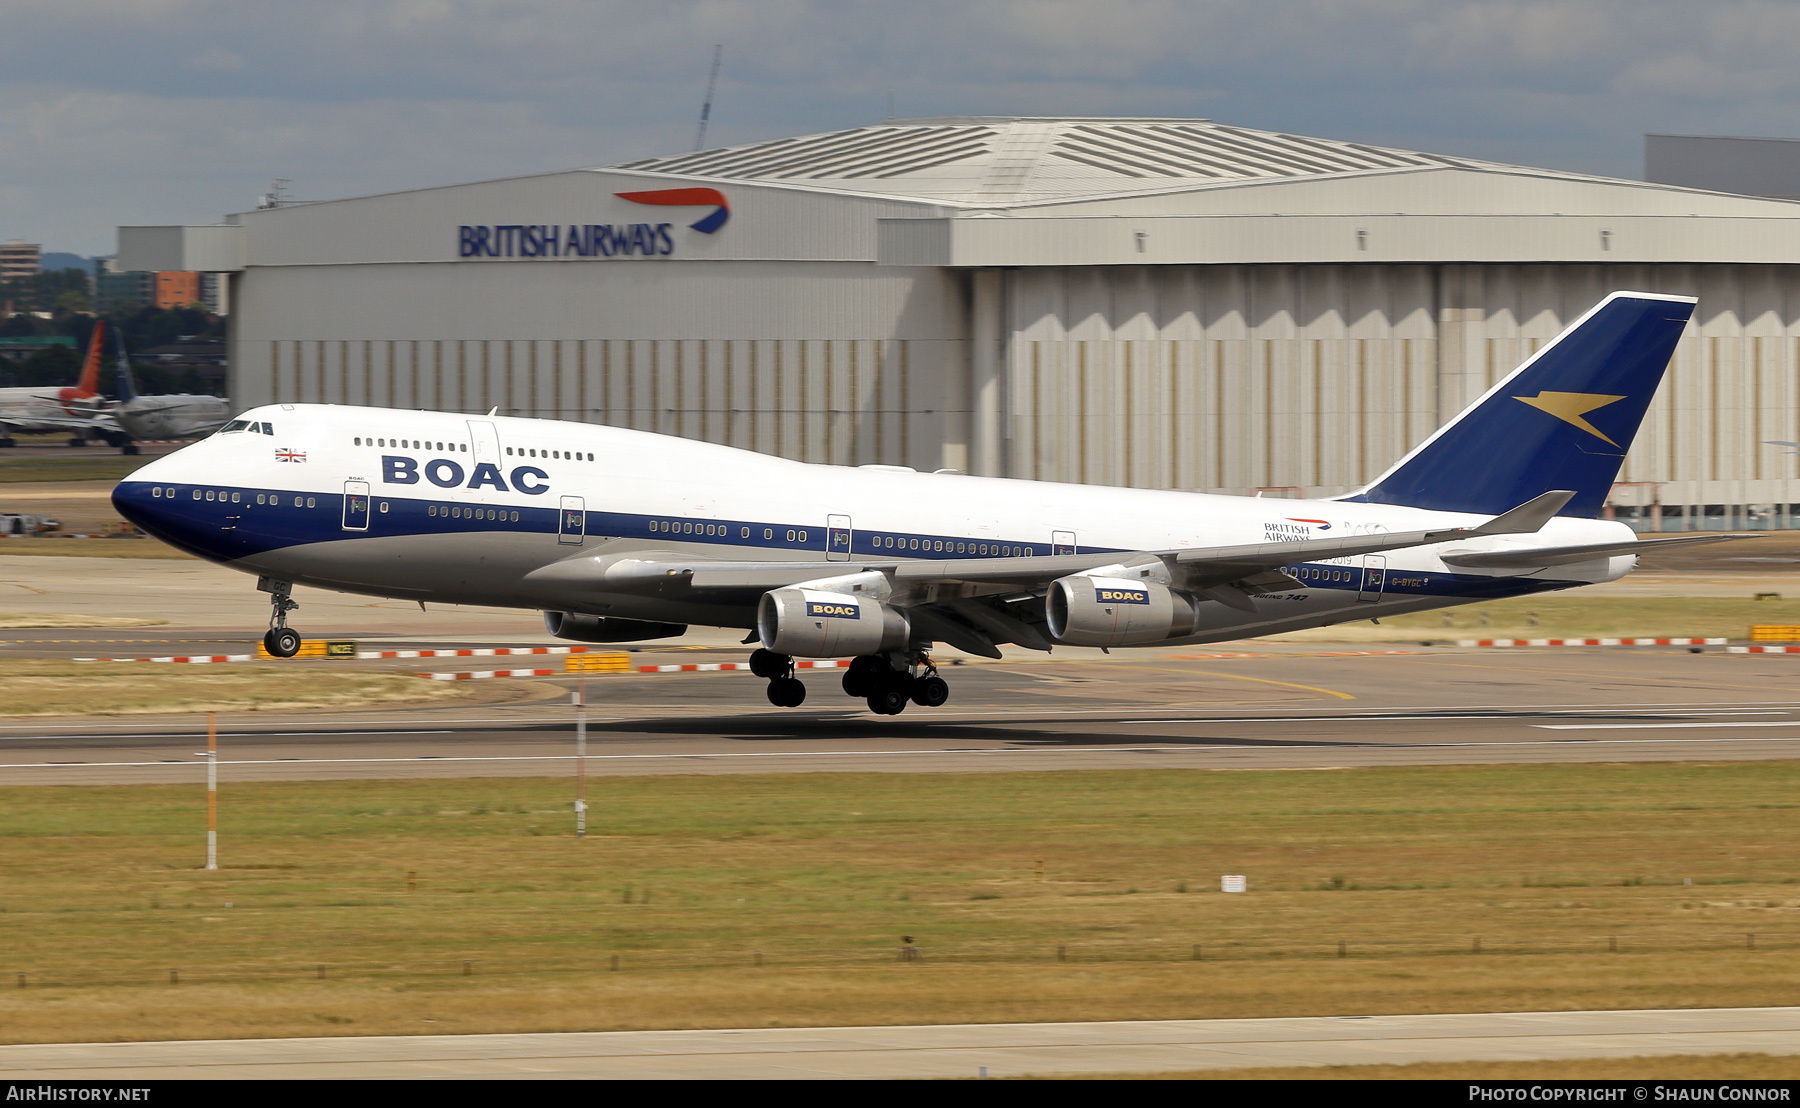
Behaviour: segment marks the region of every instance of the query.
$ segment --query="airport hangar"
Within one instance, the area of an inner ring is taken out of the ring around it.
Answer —
[[[584,420],[704,439],[813,462],[898,465],[1035,479],[1277,495],[1334,496],[1368,481],[1612,289],[1698,294],[1701,306],[1619,479],[1618,512],[1643,530],[1785,526],[1799,510],[1794,461],[1764,439],[1800,439],[1800,203],[1516,166],[1240,128],[1200,119],[958,118],[905,121],[586,169],[248,211],[209,227],[121,227],[121,266],[230,274],[230,391],[240,408],[276,401],[350,403]]]

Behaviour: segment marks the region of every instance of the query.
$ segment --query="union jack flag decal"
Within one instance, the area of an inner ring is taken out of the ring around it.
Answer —
[[[274,452],[278,461],[303,463],[307,460],[304,452],[296,452],[290,449],[281,449]]]

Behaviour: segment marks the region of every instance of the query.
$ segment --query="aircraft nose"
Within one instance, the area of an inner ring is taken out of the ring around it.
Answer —
[[[142,530],[158,536],[172,520],[176,508],[171,489],[145,478],[145,467],[117,485],[110,496],[113,507],[121,516]]]
[[[210,557],[206,548],[209,534],[216,539],[217,524],[203,519],[194,506],[185,504],[183,497],[192,489],[176,475],[181,466],[172,465],[172,458],[163,458],[142,467],[115,486],[110,500],[118,513],[145,533],[191,553]]]

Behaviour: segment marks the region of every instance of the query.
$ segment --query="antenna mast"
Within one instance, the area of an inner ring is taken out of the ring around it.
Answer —
[[[695,151],[703,149],[705,137],[708,126],[711,108],[722,58],[722,44],[715,44],[706,92],[699,121],[695,145]]]

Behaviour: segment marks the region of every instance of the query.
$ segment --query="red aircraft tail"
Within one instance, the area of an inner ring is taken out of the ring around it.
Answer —
[[[104,320],[96,320],[87,350],[82,370],[76,388],[67,398],[74,399],[86,399],[100,396],[98,389],[102,354],[104,344]]]

